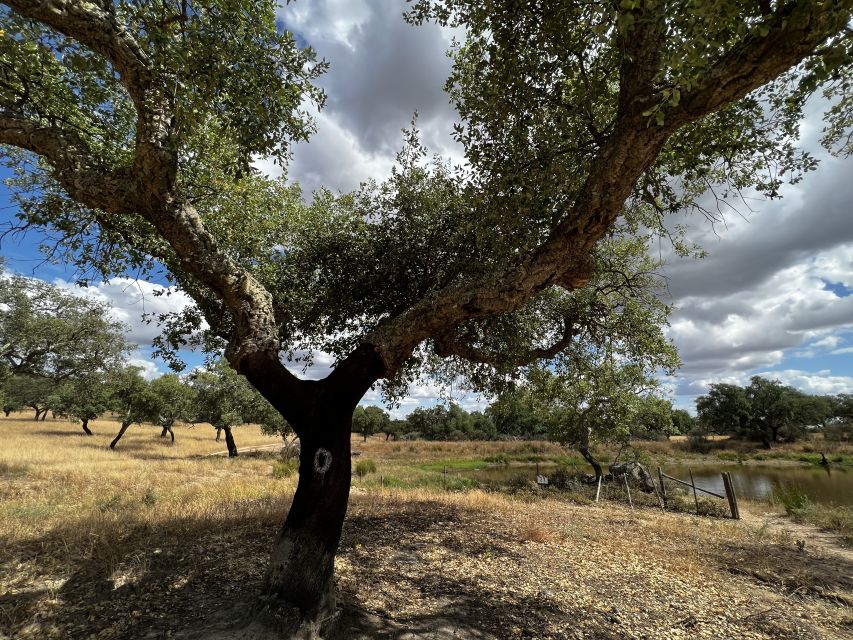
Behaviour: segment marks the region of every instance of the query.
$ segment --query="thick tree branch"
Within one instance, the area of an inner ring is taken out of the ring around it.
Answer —
[[[138,107],[144,104],[152,78],[149,59],[132,35],[118,24],[112,3],[104,3],[104,9],[95,3],[66,0],[2,0],[6,5],[21,15],[46,25],[60,33],[73,39],[107,59],[120,75],[122,82]]]
[[[442,336],[466,320],[514,311],[522,307],[531,296],[551,285],[558,285],[570,291],[588,283],[592,272],[591,251],[617,218],[639,177],[653,165],[667,140],[678,128],[738,100],[802,61],[830,36],[843,30],[849,18],[853,0],[840,0],[830,9],[807,0],[784,5],[768,22],[769,34],[765,37],[751,35],[713,66],[700,86],[667,114],[663,125],[655,125],[636,108],[626,109],[620,114],[609,138],[590,167],[588,177],[562,221],[534,254],[521,265],[495,277],[451,286],[436,292],[385,323],[367,338],[379,349],[389,372],[403,364],[417,344],[423,340]],[[647,78],[653,71],[656,52],[634,49],[635,61],[627,65],[626,72],[636,64],[641,64],[640,76]],[[658,43],[653,22],[649,22],[638,41],[653,49]],[[620,97],[620,103],[634,104],[657,97],[637,94]],[[644,84],[626,80],[620,87],[630,93]]]
[[[661,12],[666,4],[658,2],[649,7],[646,1],[642,0],[639,7],[626,11],[620,18],[620,23],[630,18],[632,23],[621,27],[619,42],[622,52],[622,63],[620,69],[620,83],[618,117],[623,117],[630,112],[642,112],[647,106],[647,101],[654,93],[654,84],[660,71],[661,59],[661,51],[666,31],[666,18]]]
[[[810,0],[786,3],[763,21],[762,27],[766,35],[762,35],[757,29],[718,61],[705,75],[698,87],[682,97],[680,104],[666,117],[674,118],[679,125],[689,123],[738,100],[760,86],[769,82],[813,54],[832,35],[843,31],[850,20],[853,0],[839,0],[831,6]]]
[[[456,332],[452,331],[433,339],[435,354],[443,358],[458,356],[473,362],[498,366],[510,366],[517,367],[527,365],[539,360],[548,360],[555,357],[570,345],[577,333],[574,322],[569,318],[565,318],[562,336],[548,347],[540,348],[532,348],[523,353],[510,356],[504,353],[494,351],[473,345],[460,338]]]
[[[100,208],[122,214],[134,213],[136,195],[132,178],[127,170],[114,170],[98,162],[84,140],[74,132],[40,124],[11,113],[0,111],[0,144],[6,144],[27,150],[45,158],[54,168],[53,175],[72,198],[93,208]]]

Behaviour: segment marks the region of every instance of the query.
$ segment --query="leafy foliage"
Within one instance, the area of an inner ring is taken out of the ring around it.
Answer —
[[[720,383],[711,385],[708,394],[697,398],[696,403],[700,423],[705,429],[718,433],[726,433],[759,440],[769,447],[780,439],[795,440],[804,435],[807,427],[818,427],[840,414],[838,403],[824,397],[810,396],[780,382],[753,376],[748,387]]]
[[[15,275],[0,279],[0,299],[4,303],[0,309],[0,353],[8,371],[46,378],[58,382],[74,376],[81,376],[105,370],[121,364],[130,349],[124,336],[126,327],[111,317],[108,306],[73,294],[40,280]]]

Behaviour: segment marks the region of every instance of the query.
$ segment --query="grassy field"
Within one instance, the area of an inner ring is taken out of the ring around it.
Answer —
[[[566,457],[567,451],[546,443],[413,443],[353,438],[358,461],[373,460],[378,471],[354,480],[351,505],[337,564],[339,594],[345,606],[343,638],[397,638],[407,631],[424,638],[848,638],[853,630],[853,564],[849,557],[798,542],[788,530],[766,526],[761,505],[746,506],[756,514],[747,522],[668,513],[650,507],[633,510],[613,500],[595,506],[582,496],[520,491],[509,494],[472,489],[461,479],[448,484],[440,472],[446,465],[458,469],[503,455],[509,462]],[[230,619],[248,607],[258,589],[272,540],[287,510],[296,479],[284,471],[276,450],[278,441],[247,425],[234,430],[242,456],[229,460],[210,426],[178,427],[174,446],[153,426],[133,426],[114,452],[106,448],[118,425],[108,420],[93,423],[94,437],[85,437],[76,425],[52,419],[36,423],[22,415],[0,420],[0,638],[168,638]]]

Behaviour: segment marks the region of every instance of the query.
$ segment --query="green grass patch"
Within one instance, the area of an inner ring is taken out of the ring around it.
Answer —
[[[449,471],[475,470],[487,467],[489,463],[486,459],[480,458],[473,458],[471,459],[445,459],[432,461],[418,464],[417,468],[425,471],[438,472],[443,472],[445,468]]]
[[[283,461],[278,461],[273,464],[272,471],[273,478],[287,478],[293,475],[298,470],[298,462],[294,459]]]
[[[368,479],[364,481],[363,486],[376,488],[417,489],[428,489],[436,491],[465,491],[480,488],[481,484],[477,480],[462,476],[448,474],[446,478],[441,474],[419,474],[406,476],[390,475],[384,476],[373,475]]]
[[[355,471],[359,478],[362,478],[367,475],[372,473],[376,473],[377,469],[376,463],[370,459],[363,459],[358,461],[355,467]]]

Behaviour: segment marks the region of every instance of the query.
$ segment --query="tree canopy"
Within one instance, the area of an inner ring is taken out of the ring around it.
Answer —
[[[344,195],[322,190],[306,203],[297,186],[259,174],[250,164],[259,155],[286,164],[290,142],[304,140],[314,128],[305,108],[324,99],[314,82],[326,67],[276,23],[274,0],[172,0],[156,3],[134,1],[2,0],[0,48],[0,143],[11,167],[21,225],[45,228],[54,236],[47,251],[103,278],[132,268],[144,274],[161,266],[197,305],[178,316],[164,317],[164,354],[188,342],[226,348],[225,354],[301,436],[300,479],[263,587],[316,621],[325,618],[334,599],[332,573],[350,482],[349,434],[352,412],[365,392],[379,380],[392,399],[423,371],[492,391],[548,360],[571,367],[587,344],[599,345],[604,324],[630,335],[638,320],[655,313],[654,274],[644,251],[651,237],[667,233],[664,215],[687,208],[706,212],[699,197],[712,185],[723,195],[751,190],[775,198],[783,180],[796,181],[815,161],[796,147],[797,129],[807,97],[821,91],[830,97],[825,145],[850,152],[853,0],[667,2],[663,0],[517,2],[513,0],[421,0],[412,4],[409,21],[433,20],[465,31],[454,51],[448,92],[460,118],[455,130],[466,160],[458,170],[430,156],[411,129],[391,176]],[[302,380],[288,370],[281,357],[309,358],[318,349],[334,354],[336,368],[322,381]],[[676,249],[691,250],[675,233]]]
[[[0,278],[0,339],[0,354],[8,372],[46,378],[58,383],[69,378],[108,369],[122,364],[130,349],[125,336],[126,327],[111,317],[109,307],[102,303],[79,296],[38,279],[14,275]]]
[[[781,439],[795,440],[803,435],[809,427],[815,428],[824,427],[829,420],[842,417],[839,400],[824,396],[810,396],[776,380],[770,380],[754,375],[746,387],[723,383],[711,384],[708,394],[699,397],[696,401],[699,423],[708,431],[735,435],[759,440],[769,447]]]

